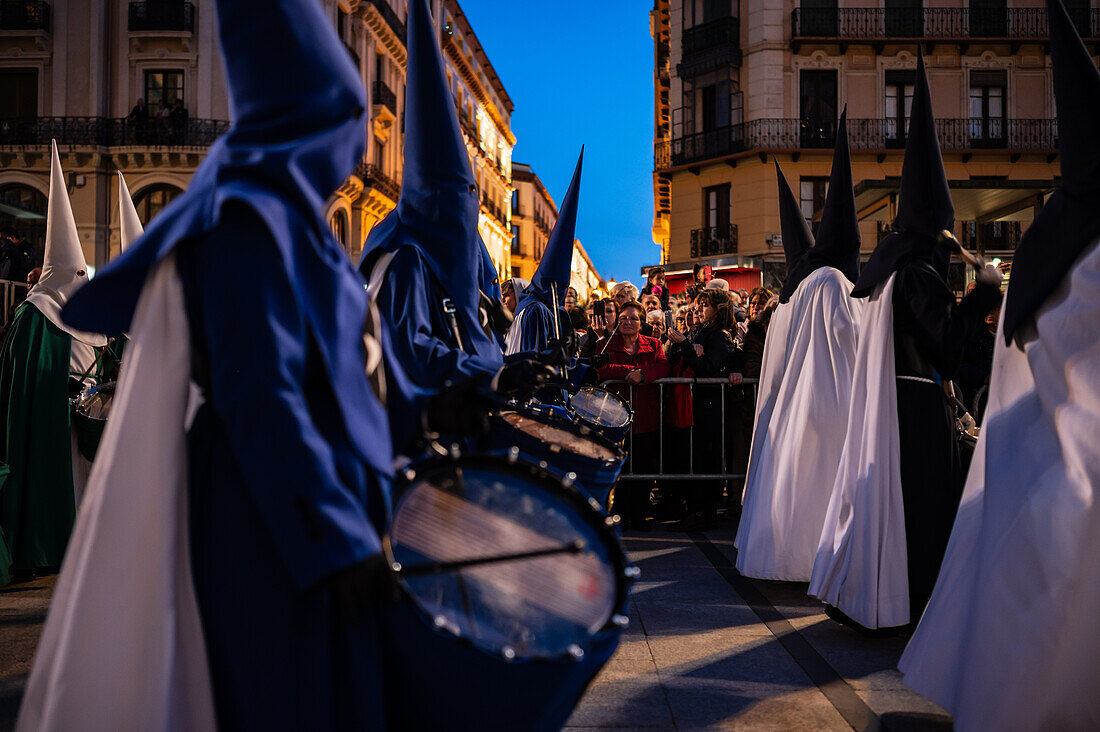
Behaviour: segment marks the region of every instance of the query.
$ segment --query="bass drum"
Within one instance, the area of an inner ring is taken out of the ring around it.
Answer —
[[[587,386],[581,388],[571,397],[570,406],[576,418],[609,440],[617,443],[622,441],[629,432],[633,418],[631,406],[627,400],[604,388]]]
[[[519,460],[513,451],[510,458],[489,455],[436,457],[414,463],[397,485],[393,521],[383,544],[400,589],[400,600],[386,607],[387,714],[391,730],[558,730],[565,723],[588,684],[613,653],[624,625],[629,586],[638,571],[630,566],[606,514],[592,506],[590,499],[554,475]]]
[[[489,433],[482,443],[491,450],[506,451],[516,447],[527,459],[564,476],[573,473],[578,484],[603,507],[607,507],[610,494],[625,463],[626,455],[622,448],[569,417],[537,406],[526,409],[501,411],[491,417]]]

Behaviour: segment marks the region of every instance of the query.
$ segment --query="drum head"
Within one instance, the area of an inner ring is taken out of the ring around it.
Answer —
[[[544,658],[576,654],[620,612],[626,597],[625,556],[613,533],[605,525],[605,515],[591,507],[583,496],[546,473],[525,464],[489,457],[467,457],[456,460],[442,459],[419,465],[397,502],[387,544],[391,560],[401,566],[400,583],[433,624],[505,659]],[[578,550],[442,570],[434,574],[414,574],[415,568],[434,563],[447,563],[556,549],[573,545]]]
[[[571,405],[575,413],[581,418],[592,424],[604,427],[615,428],[626,427],[631,421],[631,412],[628,403],[617,395],[604,389],[591,387],[582,387],[572,398]]]
[[[621,456],[616,449],[592,437],[579,434],[570,423],[562,421],[543,420],[539,415],[508,411],[500,413],[500,417],[511,427],[535,438],[544,443],[551,452],[567,451],[588,458],[608,462],[619,460]]]

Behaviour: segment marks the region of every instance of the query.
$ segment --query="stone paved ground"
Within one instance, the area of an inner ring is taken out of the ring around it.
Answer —
[[[747,581],[734,571],[733,529],[728,528],[703,534],[657,532],[627,536],[627,548],[643,573],[632,600],[632,621],[619,650],[595,682],[569,722],[569,730],[615,729],[672,730],[722,729],[795,731],[804,730],[950,730],[950,719],[942,709],[903,687],[895,667],[907,639],[867,640],[827,619],[818,603],[806,597],[804,584]],[[0,588],[0,730],[11,729],[56,577]]]
[[[728,528],[704,534],[665,533],[629,534],[625,544],[643,573],[632,598],[632,622],[616,655],[598,677],[569,722],[568,730],[615,729],[674,730],[720,729],[753,730],[951,730],[950,718],[944,710],[904,687],[895,668],[908,637],[868,640],[826,618],[819,603],[805,596],[806,584],[745,580],[734,570],[733,530]]]

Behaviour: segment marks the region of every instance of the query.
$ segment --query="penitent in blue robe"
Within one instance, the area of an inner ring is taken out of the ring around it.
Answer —
[[[443,309],[444,294],[419,249],[410,245],[396,248],[376,300],[383,330],[386,364],[388,414],[395,453],[413,456],[415,441],[421,430],[420,415],[429,398],[447,386],[477,376],[490,379],[502,367],[502,357],[496,339],[459,312],[458,327],[465,350],[458,349],[450,319]]]
[[[353,622],[341,617],[325,578],[380,551],[379,537],[387,517],[384,479],[363,462],[350,441],[312,332],[297,300],[279,252],[259,218],[245,208],[231,207],[224,212],[219,228],[178,248],[178,263],[193,343],[193,379],[202,386],[205,400],[189,431],[190,531],[195,583],[209,656],[219,726],[224,729],[380,729],[385,725],[377,620],[372,613]]]

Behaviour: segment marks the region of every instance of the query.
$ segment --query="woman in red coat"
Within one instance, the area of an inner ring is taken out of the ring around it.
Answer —
[[[634,299],[621,305],[618,321],[618,332],[607,344],[605,339],[597,344],[596,352],[600,352],[607,345],[605,353],[611,360],[598,369],[599,380],[626,380],[627,384],[611,385],[611,390],[632,401],[634,416],[631,437],[626,444],[631,453],[628,469],[633,473],[656,473],[658,467],[660,412],[660,388],[651,382],[669,375],[669,365],[659,340],[639,334],[644,317],[644,307]],[[628,481],[619,482],[615,490],[616,495],[613,510],[622,516],[626,527],[632,526],[644,531],[650,530],[647,514],[648,494],[653,484],[649,481]]]

